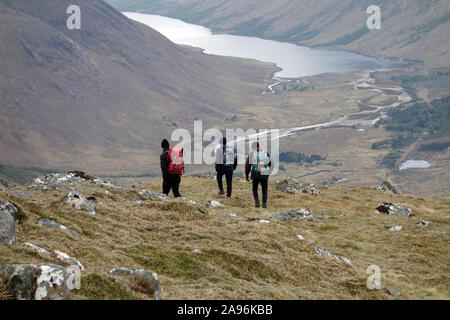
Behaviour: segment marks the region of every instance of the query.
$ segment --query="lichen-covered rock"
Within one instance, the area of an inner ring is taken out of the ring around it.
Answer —
[[[160,193],[155,192],[146,190],[141,190],[137,192],[142,198],[150,200],[160,199],[161,200],[170,200],[170,199],[167,195]]]
[[[12,204],[8,201],[2,198],[0,198],[0,212],[9,213],[16,221],[19,220],[20,216],[19,215],[19,210]]]
[[[6,278],[6,284],[8,291],[15,298],[19,300],[66,300],[70,299],[72,286],[74,279],[74,275],[75,271],[71,268],[65,268],[61,266],[50,264],[27,264],[25,265],[9,265],[0,267],[0,271]]]
[[[109,271],[110,276],[111,275],[125,275],[142,276],[150,284],[154,291],[156,301],[157,300],[162,300],[159,285],[158,274],[150,270],[133,269],[127,268],[115,268]]]
[[[376,186],[375,189],[381,192],[391,192],[395,194],[399,194],[398,190],[388,181],[383,181],[380,185]]]
[[[307,185],[300,184],[298,183],[294,180],[291,182],[287,179],[284,180],[276,182],[276,189],[280,191],[292,194],[295,194],[306,193],[314,195],[318,195],[320,192],[316,185],[311,184],[307,186]]]
[[[351,261],[347,258],[330,253],[329,251],[316,245],[316,244],[306,239],[302,236],[301,235],[297,235],[298,239],[305,242],[306,243],[314,248],[316,252],[319,256],[327,256],[336,260],[341,261],[347,264],[352,265]]]
[[[206,203],[205,208],[207,210],[211,208],[216,208],[224,206],[218,201],[212,200],[211,200]]]
[[[375,213],[380,213],[393,216],[400,217],[409,217],[413,214],[411,208],[396,205],[392,203],[384,202],[378,204],[376,208]]]
[[[79,261],[74,258],[63,252],[58,250],[54,250],[53,253],[46,249],[31,243],[28,242],[23,244],[23,245],[32,249],[40,253],[45,255],[49,255],[53,256],[58,259],[71,265],[77,266],[81,271],[85,271],[84,267]]]
[[[89,201],[80,193],[76,191],[72,191],[71,190],[65,199],[65,203],[74,208],[78,210],[82,210],[86,211],[91,214],[96,214],[96,211],[94,205]]]
[[[17,242],[17,238],[15,228],[15,219],[13,215],[17,209],[6,200],[0,198],[4,202],[0,202],[1,207],[0,208],[0,244],[13,244]]]
[[[318,221],[318,219],[325,219],[329,217],[323,216],[314,216],[312,210],[304,208],[298,208],[300,209],[290,210],[289,211],[279,214],[275,215],[268,219],[269,221],[273,220],[284,221],[290,221],[302,219],[306,219],[316,221]]]

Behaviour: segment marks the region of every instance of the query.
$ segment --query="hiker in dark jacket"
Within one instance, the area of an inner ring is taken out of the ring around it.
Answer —
[[[169,173],[170,160],[169,151],[170,146],[168,141],[165,139],[161,141],[161,146],[163,150],[162,154],[160,156],[160,162],[163,180],[163,194],[168,195],[171,189],[172,189],[175,198],[181,197],[179,191],[179,187],[181,180],[181,175],[174,175]]]
[[[227,141],[224,136],[222,142],[216,149],[216,162],[215,167],[217,174],[217,179],[219,190],[219,195],[224,195],[224,191],[222,179],[225,174],[226,179],[227,189],[227,197],[231,197],[232,191],[232,183],[233,173],[237,166],[237,154],[236,150],[229,146],[227,146]]]
[[[258,208],[260,207],[258,192],[258,187],[261,183],[262,193],[262,207],[267,209],[268,178],[269,179],[271,163],[270,155],[266,152],[260,148],[259,141],[257,144],[256,150],[251,153],[247,158],[245,168],[246,180],[249,181],[249,175],[251,171],[251,177],[253,184],[253,192],[255,203],[255,207]]]

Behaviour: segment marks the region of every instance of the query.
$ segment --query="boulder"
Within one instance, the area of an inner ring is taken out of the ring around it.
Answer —
[[[0,212],[0,244],[13,244],[17,242],[17,238],[15,228],[15,222],[13,217],[8,213],[4,212]]]
[[[410,217],[412,216],[412,212],[411,208],[396,205],[392,203],[384,202],[378,204],[376,208],[375,213],[379,213],[398,217]]]
[[[142,202],[142,200],[140,200],[134,197],[130,197],[129,200],[138,204],[141,204]]]
[[[16,216],[18,220],[18,212],[17,208],[10,203],[4,199],[0,198],[0,244],[13,244],[17,242],[17,238],[15,228],[15,224]]]
[[[394,226],[390,228],[386,229],[389,231],[400,231],[402,230],[402,226],[400,225],[398,226]]]
[[[26,264],[24,265],[9,265],[0,267],[0,271],[6,278],[6,286],[9,292],[15,298],[19,300],[66,300],[70,299],[75,274],[75,270],[73,269],[51,264]]]
[[[91,214],[96,214],[96,211],[94,205],[89,201],[80,193],[76,191],[71,191],[69,193],[65,199],[65,203],[74,208],[78,210],[82,210],[86,211]]]
[[[280,191],[292,194],[295,194],[306,193],[314,195],[318,195],[320,192],[316,185],[310,184],[309,186],[297,183],[297,182],[298,181],[285,179],[286,180],[278,181],[276,183],[276,189]]]
[[[146,190],[141,190],[137,193],[143,198],[149,200],[153,200],[157,199],[164,200],[170,200],[170,199],[167,195],[160,193],[155,192]]]
[[[2,198],[0,198],[0,212],[8,213],[13,217],[15,221],[19,220],[20,218],[19,210],[12,204],[8,201]]]
[[[109,271],[110,276],[111,275],[125,275],[140,276],[144,278],[154,290],[155,299],[158,300],[162,300],[161,297],[159,285],[158,274],[150,270],[133,269],[127,268],[115,268]]]
[[[390,192],[395,194],[399,194],[398,190],[388,181],[383,181],[380,185],[376,186],[375,189],[381,192]]]
[[[318,219],[325,219],[329,217],[323,216],[317,216],[313,215],[312,210],[303,208],[298,208],[300,209],[290,210],[289,211],[279,214],[275,215],[268,219],[269,221],[273,220],[284,221],[290,221],[302,219],[307,219],[311,220],[318,221]]]

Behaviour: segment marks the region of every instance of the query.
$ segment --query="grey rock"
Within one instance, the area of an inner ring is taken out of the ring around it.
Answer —
[[[320,219],[325,219],[329,217],[323,216],[314,216],[312,210],[303,208],[298,208],[300,209],[290,210],[289,211],[279,214],[275,215],[268,219],[269,221],[273,220],[282,221],[290,221],[302,219],[306,219],[310,220],[317,221]]]
[[[351,261],[347,258],[330,253],[329,251],[316,245],[316,244],[306,239],[302,236],[301,235],[297,235],[298,239],[305,242],[314,248],[316,252],[319,256],[327,256],[336,260],[341,261],[347,264],[352,265]]]
[[[159,285],[159,281],[157,273],[150,270],[135,269],[125,268],[115,268],[109,271],[110,276],[111,275],[128,275],[141,276],[145,278],[149,283],[154,290],[156,300],[162,300]]]
[[[134,197],[131,197],[129,200],[133,202],[137,202],[135,203],[140,204],[142,203],[142,200],[140,200]]]
[[[138,191],[138,193],[142,198],[150,200],[156,200],[154,199],[165,200],[170,200],[170,199],[167,195],[160,193],[155,192],[146,190],[142,190]]]
[[[297,181],[293,180],[290,181],[287,179],[279,181],[276,182],[276,189],[280,191],[292,194],[295,194],[306,193],[314,195],[318,195],[320,192],[316,185],[311,184],[309,185],[305,185],[297,183]]]
[[[17,238],[15,228],[15,219],[8,212],[4,211],[0,211],[0,244],[13,244],[17,242]]]
[[[398,190],[388,181],[383,181],[380,185],[376,186],[375,189],[381,192],[390,192],[395,194],[399,194]]]
[[[28,190],[34,190],[42,192],[50,191],[58,189],[61,190],[73,190],[73,184],[95,184],[119,190],[125,189],[121,186],[116,185],[109,181],[105,181],[91,176],[83,172],[79,171],[72,171],[66,174],[61,174],[57,173],[44,175],[37,178],[32,181],[28,186]]]
[[[81,271],[85,271],[84,267],[79,261],[65,253],[58,250],[54,250],[53,253],[48,250],[44,248],[28,242],[23,244],[23,245],[28,247],[40,253],[45,255],[49,255],[53,256],[58,259],[71,265],[74,265],[78,267]]]
[[[66,204],[78,210],[82,210],[86,211],[91,214],[96,214],[96,211],[94,205],[89,201],[80,193],[76,191],[71,191],[64,200]]]
[[[208,209],[207,207],[203,207],[199,204],[197,203],[193,200],[183,197],[182,196],[181,200],[186,201],[186,202],[195,206],[199,209],[200,212],[207,214],[209,214]]]
[[[24,265],[9,265],[0,267],[0,272],[6,276],[6,285],[10,293],[18,300],[66,300],[70,299],[71,291],[69,283],[73,284],[74,274],[75,271],[71,268],[65,268],[59,265],[47,264],[26,264]]]
[[[396,205],[392,203],[384,202],[378,204],[376,208],[375,213],[379,213],[398,217],[410,217],[412,216],[412,212],[411,208]]]
[[[19,220],[19,210],[12,204],[8,201],[2,198],[0,198],[0,213],[8,213],[13,217],[15,221]]]
[[[402,226],[400,225],[398,226],[394,226],[390,228],[386,229],[389,231],[400,231],[402,230]]]
[[[224,206],[219,202],[214,200],[211,200],[206,203],[205,208],[207,210],[211,208],[216,208]]]
[[[63,225],[59,224],[54,221],[47,219],[40,219],[39,221],[38,219],[38,224],[45,227],[61,229],[61,230],[69,232],[73,234],[74,235],[79,236],[79,234],[78,233]]]
[[[422,226],[432,227],[436,226],[435,224],[430,221],[426,220],[423,220],[418,224]]]
[[[384,286],[380,289],[382,289],[389,293],[393,298],[393,299],[397,299],[400,295],[400,292],[399,292],[394,289],[389,287]]]

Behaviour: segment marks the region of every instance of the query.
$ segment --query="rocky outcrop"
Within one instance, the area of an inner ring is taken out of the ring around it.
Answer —
[[[302,219],[306,219],[310,220],[317,221],[320,219],[325,219],[329,217],[323,216],[317,216],[313,215],[313,213],[311,209],[299,208],[300,209],[290,210],[289,211],[279,214],[275,215],[268,219],[270,221],[274,220],[281,221],[290,221]]]
[[[66,300],[70,298],[75,276],[75,270],[71,268],[65,268],[59,265],[47,264],[26,264],[24,265],[9,265],[0,267],[0,271],[6,278],[6,286],[9,292],[15,299],[22,300]]]
[[[57,173],[44,175],[39,177],[35,179],[28,185],[28,189],[42,192],[51,191],[56,189],[61,190],[68,190],[73,191],[73,185],[78,184],[92,184],[92,183],[106,187],[115,189],[119,190],[123,190],[123,187],[116,185],[109,181],[104,181],[102,180],[80,171],[72,171],[66,174],[61,174]]]
[[[15,228],[15,221],[19,219],[19,212],[17,208],[5,199],[0,198],[0,244],[13,244],[17,242],[17,238]]]
[[[297,182],[298,181],[285,179],[286,180],[277,181],[276,184],[276,189],[280,191],[292,194],[295,194],[306,193],[314,195],[318,195],[320,192],[316,185],[310,184],[309,186],[297,183]]]
[[[352,265],[351,261],[347,258],[333,254],[328,251],[325,249],[321,248],[312,242],[306,239],[302,236],[298,234],[297,236],[299,240],[300,240],[306,243],[314,248],[316,252],[319,256],[327,256],[336,260],[343,262],[347,264]]]
[[[141,190],[137,193],[143,198],[149,200],[170,200],[170,199],[167,195],[160,193],[155,192],[146,190]]]
[[[388,181],[383,181],[380,185],[376,186],[375,189],[381,192],[390,192],[395,194],[399,194],[398,190]]]
[[[392,203],[384,202],[378,204],[376,208],[375,213],[379,213],[398,217],[411,217],[412,215],[412,209],[407,207],[399,206]]]
[[[82,210],[86,211],[91,214],[96,214],[95,206],[80,193],[76,191],[71,191],[67,196],[64,201],[65,203],[74,208],[78,210]]]
[[[157,300],[161,300],[161,295],[159,285],[158,274],[150,270],[133,269],[127,268],[115,268],[109,271],[110,276],[111,275],[124,275],[139,276],[144,278],[153,289],[156,301]]]

